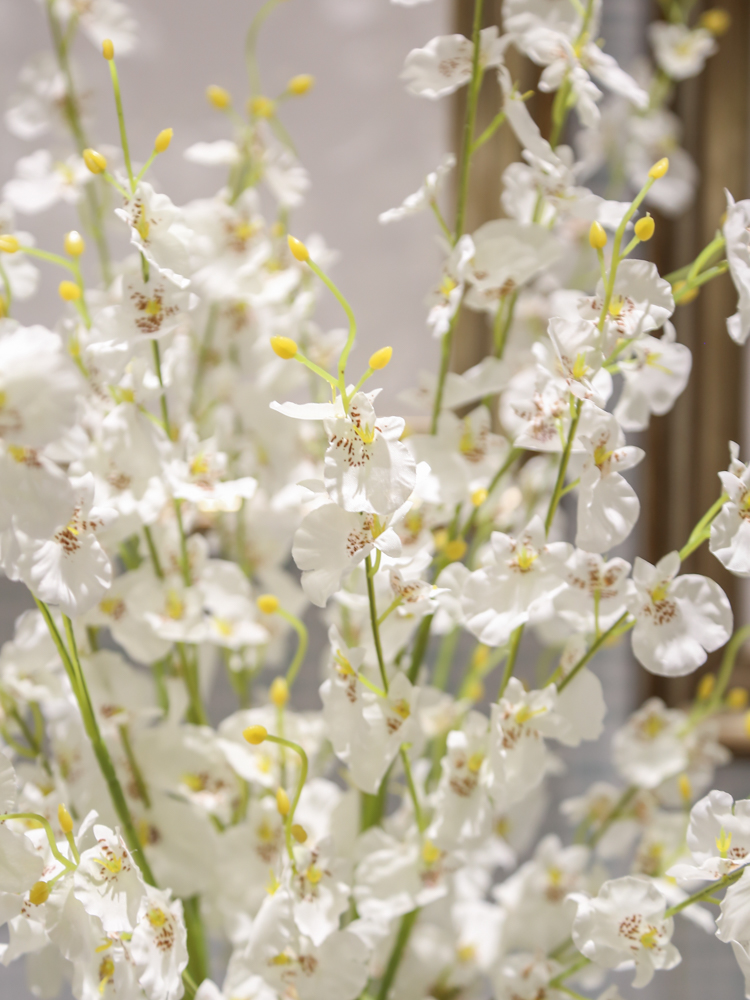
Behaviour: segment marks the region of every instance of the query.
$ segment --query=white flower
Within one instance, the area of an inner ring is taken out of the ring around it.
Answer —
[[[576,545],[591,552],[605,552],[624,541],[633,529],[640,511],[640,503],[634,490],[620,473],[638,464],[645,455],[642,449],[624,444],[624,436],[614,416],[598,411],[594,414],[593,427],[586,427],[579,439],[586,452],[580,470],[580,482],[578,500]]]
[[[231,166],[239,160],[240,154],[237,144],[229,140],[224,139],[211,142],[199,142],[192,145],[185,150],[183,154],[184,158],[190,162],[210,166]]]
[[[38,138],[50,129],[51,125],[56,122],[66,97],[66,88],[65,79],[56,58],[52,52],[44,52],[35,56],[24,65],[19,76],[19,88],[10,98],[5,116],[5,123],[9,131],[19,138],[30,141]]]
[[[325,939],[339,929],[339,917],[349,906],[350,898],[349,877],[349,866],[345,860],[335,856],[333,840],[327,839],[311,847],[306,844],[295,851],[297,870],[289,873],[289,885],[293,900],[294,919],[299,932],[309,938],[315,946],[321,945]]]
[[[165,277],[155,268],[150,270],[148,283],[144,281],[140,265],[135,265],[124,275],[121,302],[107,309],[96,318],[103,332],[110,333],[118,340],[157,339],[176,330],[186,319],[186,313],[193,303],[190,295]]]
[[[678,863],[670,868],[666,874],[682,883],[697,880],[714,881],[734,872],[750,860],[750,801],[745,799],[734,802],[730,794],[713,789],[708,795],[696,803],[691,809],[687,840],[692,857],[690,861]]]
[[[180,212],[173,204],[167,195],[155,192],[152,186],[141,180],[136,191],[125,203],[125,207],[116,209],[114,213],[130,227],[131,242],[157,271],[180,288],[186,288],[191,282],[186,275],[189,270],[188,247],[191,232],[181,221]]]
[[[736,883],[728,887],[720,907],[721,913],[717,921],[717,937],[722,941],[731,943],[733,951],[745,978],[746,998],[750,993],[750,935],[748,931],[748,915],[750,911],[750,874],[745,871]]]
[[[121,837],[105,826],[95,825],[94,829],[97,845],[81,853],[81,861],[74,876],[75,895],[85,907],[88,913],[101,919],[105,932],[115,932],[132,931],[137,922],[146,887],[142,877],[129,851]]]
[[[626,610],[626,601],[631,589],[628,579],[631,567],[624,559],[616,558],[607,561],[600,555],[577,548],[565,563],[561,571],[567,586],[554,599],[555,614],[562,620],[568,632],[587,633],[608,630]]]
[[[438,287],[432,292],[427,301],[430,308],[426,322],[434,337],[439,338],[447,333],[460,305],[464,294],[465,284],[474,252],[473,239],[465,233],[448,253],[443,265],[443,277]]]
[[[416,95],[436,99],[452,93],[470,81],[472,69],[473,47],[471,40],[460,34],[435,37],[424,48],[412,50],[407,57],[401,77],[406,81],[409,92]],[[495,25],[481,30],[480,64],[484,69],[500,65],[507,42],[506,38],[498,38],[498,30]]]
[[[71,480],[74,498],[67,510],[65,519],[51,537],[44,539],[31,538],[19,530],[15,532],[15,550],[11,558],[15,578],[20,577],[40,600],[59,606],[62,612],[72,617],[89,611],[102,597],[112,582],[112,568],[109,558],[96,537],[97,531],[111,523],[117,517],[114,510],[93,506],[95,483],[90,473],[80,478]]]
[[[699,177],[699,171],[692,157],[679,145],[681,134],[681,122],[674,113],[662,107],[658,107],[644,115],[632,115],[628,122],[629,139],[624,145],[624,161],[629,181],[634,189],[639,189],[646,183],[650,166],[664,156],[668,156],[670,163],[669,173],[651,188],[646,197],[646,204],[655,208],[672,218],[680,215],[692,204]]]
[[[10,829],[4,821],[0,825],[0,893],[25,893],[35,884],[42,874],[43,862],[25,833]],[[16,806],[17,780],[13,766],[4,754],[0,754],[0,814],[13,813]]]
[[[50,152],[43,149],[17,161],[15,178],[3,186],[3,197],[18,212],[32,214],[45,211],[59,202],[75,203],[79,200],[83,185],[91,180],[92,176],[79,156],[71,156],[62,162],[53,162]]]
[[[60,468],[35,449],[11,445],[4,447],[0,442],[0,532],[13,526],[33,538],[49,537],[67,516],[74,503],[73,489],[68,478]]]
[[[428,208],[443,188],[447,177],[455,166],[456,161],[454,154],[446,154],[436,169],[427,175],[423,184],[416,192],[406,197],[401,206],[380,213],[378,220],[382,225],[397,221]]]
[[[500,298],[512,293],[555,263],[563,253],[563,247],[559,240],[543,226],[534,224],[522,224],[513,219],[497,219],[484,224],[472,234],[474,253],[468,274],[472,287],[467,296],[467,304],[475,308],[488,308],[495,312]]]
[[[648,427],[651,414],[662,415],[670,411],[679,395],[685,390],[692,366],[692,355],[689,348],[682,344],[675,342],[676,332],[671,322],[667,321],[660,339],[649,336],[641,336],[633,343],[631,357],[625,355],[619,362],[619,368],[624,380],[622,391],[614,411],[615,416],[623,429],[627,431],[640,431]]]
[[[674,923],[672,918],[665,918],[666,900],[650,880],[631,876],[605,882],[595,898],[576,893],[570,897],[577,903],[578,911],[573,924],[572,935],[577,948],[596,964],[604,968],[615,968],[625,963],[636,970],[633,986],[641,987],[650,982],[656,969],[671,969],[680,962],[681,956],[671,941]]]
[[[500,701],[492,706],[490,737],[490,794],[502,807],[512,805],[524,798],[544,777],[548,756],[543,737],[554,733],[556,722],[554,715],[557,698],[557,688],[551,684],[541,690],[525,691],[520,680],[512,676]]]
[[[727,211],[723,229],[726,246],[725,251],[731,277],[739,296],[738,311],[727,319],[727,329],[733,340],[739,344],[744,344],[750,333],[750,199],[737,202],[727,190]]]
[[[141,901],[137,921],[130,944],[130,949],[138,977],[138,981],[148,1000],[179,1000],[184,991],[181,975],[188,963],[187,936],[183,915],[183,907],[180,900],[172,900],[170,890],[162,891],[147,885]]]
[[[353,891],[353,896],[358,912],[363,919],[379,924],[385,924],[415,909],[445,897],[448,889],[446,874],[446,855],[428,839],[421,842],[412,834],[399,839],[374,826],[360,835],[355,852],[356,863]]]
[[[119,0],[87,0],[83,3],[78,0],[57,0],[55,13],[64,23],[73,18],[80,22],[81,28],[97,49],[101,49],[102,42],[109,38],[113,43],[118,57],[131,52],[136,40],[137,25],[129,7]]]
[[[709,578],[693,574],[677,576],[680,566],[679,553],[667,554],[655,567],[640,558],[636,558],[633,574],[636,592],[630,600],[630,611],[637,618],[632,637],[633,653],[645,668],[653,673],[669,676],[678,676],[691,673],[705,662],[707,654],[725,644],[731,635],[733,618],[731,606],[722,589]]]
[[[750,488],[750,470],[738,463],[739,448],[736,443],[730,441],[730,451],[732,458],[729,471],[719,473],[724,492],[728,495],[728,499],[712,522],[709,546],[710,550],[729,571],[740,577],[750,576]]]
[[[477,712],[469,712],[461,728],[448,732],[446,753],[442,761],[442,775],[435,799],[433,820],[427,834],[430,840],[444,851],[477,844],[488,835],[492,814],[487,794],[487,779],[488,727],[486,717]]]
[[[543,524],[540,517],[535,517],[517,539],[499,532],[493,532],[491,539],[491,552],[485,567],[472,573],[469,577],[464,588],[463,607],[468,629],[485,645],[498,646],[508,641],[513,630],[528,621],[564,586],[559,577],[559,567],[571,553],[571,547],[565,543],[546,543]]]
[[[705,28],[690,29],[686,24],[655,21],[649,27],[649,39],[653,47],[656,61],[659,67],[671,78],[678,81],[699,75],[703,70],[706,59],[718,51],[718,46],[712,34]]]
[[[653,789],[670,777],[686,771],[689,764],[687,722],[685,714],[677,709],[667,709],[661,699],[651,698],[632,715],[626,724],[613,735],[613,757],[615,765],[627,781],[642,788]]]
[[[541,366],[552,374],[564,380],[571,394],[582,400],[591,400],[598,406],[604,406],[604,399],[593,380],[602,367],[604,359],[600,345],[599,331],[592,321],[583,319],[577,320],[554,317],[549,320],[547,332],[555,353],[554,368],[544,344],[538,341],[532,348]]]
[[[492,978],[496,1000],[536,1000],[540,997],[555,996],[556,990],[550,992],[548,988],[549,981],[562,970],[558,962],[529,953],[515,953],[503,957],[493,971]]]
[[[658,275],[658,271],[652,262],[640,260],[624,260],[619,265],[604,327],[605,335],[605,350],[608,354],[622,337],[630,340],[652,331],[660,329],[672,314],[675,308],[671,285]],[[602,280],[597,283],[596,295],[591,299],[584,299],[580,307],[581,314],[587,319],[599,320],[605,296],[604,284]]]

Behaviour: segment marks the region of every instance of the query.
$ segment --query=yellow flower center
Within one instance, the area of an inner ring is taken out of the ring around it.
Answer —
[[[153,299],[149,299],[145,306],[145,310],[146,314],[153,317],[159,315],[162,310],[162,306],[159,300]]]
[[[183,617],[185,609],[185,605],[176,591],[170,589],[167,594],[165,608],[167,616],[174,620],[179,620]]]
[[[727,858],[732,840],[732,835],[731,830],[728,834],[724,829],[722,826],[719,837],[716,838],[715,842],[721,858]]]
[[[640,940],[641,945],[646,949],[651,950],[655,948],[657,943],[657,933],[656,929],[652,928],[641,935]]]
[[[164,926],[168,918],[166,913],[161,908],[153,908],[148,911],[147,917],[152,927],[157,928]]]

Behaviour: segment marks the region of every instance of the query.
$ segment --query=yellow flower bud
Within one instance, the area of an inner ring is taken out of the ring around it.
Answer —
[[[744,726],[746,735],[750,737],[750,712],[746,712],[744,719]]]
[[[277,790],[276,795],[277,810],[282,817],[286,817],[288,815],[290,808],[290,803],[289,798],[286,792],[283,788],[279,787]]]
[[[484,684],[477,678],[473,678],[467,685],[466,692],[466,696],[470,701],[475,702],[480,701],[484,695]]]
[[[274,614],[278,609],[280,604],[279,600],[275,595],[269,594],[264,594],[259,597],[256,602],[259,609],[265,614]]]
[[[113,42],[109,39],[104,39],[102,43],[102,53],[104,58],[108,61],[112,60],[114,57],[114,47]]]
[[[77,284],[71,281],[63,280],[58,287],[58,292],[61,298],[67,302],[73,302],[79,300],[81,297],[81,289]]]
[[[29,892],[29,900],[33,905],[38,906],[46,902],[50,894],[50,888],[48,883],[44,881],[37,881],[32,887]]]
[[[480,488],[472,492],[471,497],[471,502],[475,507],[479,507],[487,500],[488,492],[486,488]]]
[[[157,136],[154,143],[154,150],[160,154],[164,152],[168,149],[173,137],[173,128],[168,128],[161,131]]]
[[[216,108],[220,110],[226,109],[231,103],[231,97],[228,91],[223,87],[216,85],[212,85],[207,88],[206,93],[207,100]]]
[[[690,303],[696,299],[700,291],[700,287],[695,287],[686,292],[682,292],[687,283],[684,281],[678,281],[673,287],[673,292],[676,298],[679,298],[678,305],[685,305]]]
[[[380,349],[372,354],[368,363],[370,368],[374,370],[382,370],[388,365],[391,359],[393,351],[392,347],[388,346]]]
[[[274,352],[282,359],[287,360],[294,358],[297,354],[298,346],[295,341],[290,338],[282,336],[275,336],[270,339],[271,346]]]
[[[4,296],[0,295],[0,319],[5,318],[8,314],[8,305],[7,301]]]
[[[702,701],[707,699],[711,694],[715,686],[715,674],[706,674],[701,678],[697,692],[698,699]]]
[[[292,254],[298,261],[305,262],[309,260],[309,252],[305,244],[290,235],[287,238],[289,248]]]
[[[595,221],[591,223],[589,234],[589,242],[591,247],[595,249],[603,249],[607,242],[607,235],[605,230],[599,222]]]
[[[271,702],[278,708],[283,708],[287,703],[289,699],[289,689],[286,679],[282,677],[276,677],[273,681],[271,685],[269,694]]]
[[[314,84],[314,77],[309,74],[299,74],[290,79],[287,85],[287,92],[295,96],[301,96],[308,92]]]
[[[686,773],[682,773],[678,779],[678,788],[681,796],[686,803],[691,801],[692,796],[692,786],[689,778]]]
[[[433,539],[436,550],[440,551],[448,544],[448,532],[444,529],[437,529],[433,535]]]
[[[741,710],[747,708],[749,697],[748,692],[745,688],[735,687],[727,693],[727,705],[730,709],[737,710]]]
[[[249,743],[253,745],[258,745],[264,742],[268,734],[266,728],[260,725],[253,725],[243,730],[243,738]]]
[[[703,12],[699,20],[699,25],[714,35],[719,36],[725,34],[728,30],[731,24],[731,17],[728,11],[721,8],[713,8]]]
[[[651,239],[655,230],[655,221],[648,213],[646,216],[640,219],[635,223],[634,230],[636,237],[642,241],[647,241]]]
[[[85,249],[85,243],[81,235],[74,230],[67,233],[64,239],[64,246],[65,250],[70,256],[77,257],[81,256]]]
[[[464,539],[458,538],[448,542],[445,546],[444,550],[444,554],[447,559],[451,561],[457,561],[461,559],[465,553],[467,548],[467,544]]]
[[[304,828],[299,824],[293,824],[291,828],[291,833],[293,837],[298,843],[303,844],[306,842],[308,836]]]
[[[422,857],[424,862],[428,865],[433,865],[439,860],[442,855],[442,851],[432,842],[429,840],[425,840],[422,849]]]
[[[58,822],[63,833],[68,834],[73,831],[73,821],[71,816],[65,805],[61,803],[58,806]]]
[[[0,251],[7,253],[16,253],[19,249],[19,240],[13,235],[9,234],[0,235]]]
[[[471,664],[473,668],[481,668],[485,666],[489,659],[490,649],[485,645],[480,643],[473,652],[471,659]]]
[[[648,173],[648,176],[653,179],[660,179],[668,172],[669,166],[669,159],[665,157],[655,163],[650,169]]]
[[[260,96],[249,99],[248,106],[250,113],[256,117],[266,119],[272,117],[275,111],[275,102],[270,98],[263,96]]]
[[[85,164],[91,173],[95,174],[99,174],[105,171],[107,167],[107,162],[105,157],[97,151],[91,148],[86,148],[82,154]]]

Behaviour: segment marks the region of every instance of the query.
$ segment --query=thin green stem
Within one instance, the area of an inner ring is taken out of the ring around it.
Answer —
[[[187,943],[189,959],[187,969],[191,978],[198,986],[209,977],[210,972],[209,961],[209,951],[200,910],[200,896],[193,896],[187,899],[183,899],[183,910],[187,935]]]
[[[152,347],[152,353],[155,371],[161,391],[160,402],[163,426],[167,436],[171,441],[172,437],[169,418],[167,401],[162,374],[160,351],[158,340],[154,339],[151,341]]]
[[[487,488],[487,499],[480,505],[474,508],[460,533],[463,537],[467,537],[474,528],[480,511],[492,494],[497,485],[519,456],[523,453],[523,449],[512,447],[508,453],[505,460],[494,476]]]
[[[152,533],[148,525],[144,525],[144,532],[154,572],[158,579],[164,579],[164,575],[160,559],[153,537]]]
[[[430,206],[444,235],[450,244],[452,243],[453,237],[451,232],[437,203],[435,199],[431,197],[430,202]]]
[[[588,958],[581,956],[563,971],[549,981],[548,986],[550,990],[561,987],[565,979],[573,975],[581,969],[592,963]]]
[[[55,264],[64,268],[71,273],[77,278],[76,269],[70,261],[57,254],[42,250],[38,248],[24,245],[20,245],[17,251]]]
[[[628,617],[628,612],[624,612],[610,628],[598,637],[587,651],[577,662],[564,678],[557,683],[558,692],[563,690],[586,665],[603,645],[611,638],[626,621]]]
[[[319,366],[298,351],[293,358],[304,365],[328,383],[335,389],[340,387],[339,381]],[[370,375],[366,374],[361,380],[355,389],[353,394],[357,392],[362,382]]]
[[[456,647],[461,634],[461,629],[457,626],[444,636],[439,649],[431,682],[431,686],[439,690],[445,690],[449,679]]]
[[[422,620],[416,635],[412,652],[411,662],[407,676],[410,682],[414,685],[417,681],[419,676],[419,672],[428,648],[431,627],[434,615],[430,614],[425,616]]]
[[[733,884],[741,878],[747,865],[741,867],[705,888],[696,892],[681,902],[671,907],[665,911],[664,920],[672,917],[694,903],[702,901],[712,896],[717,892]]]
[[[77,867],[59,851],[50,823],[46,818],[38,814],[29,812],[21,813],[9,813],[0,815],[0,823],[10,820],[29,820],[35,822],[44,828],[51,852],[58,862],[62,864],[67,871],[74,871]]]
[[[458,182],[458,197],[455,229],[453,243],[456,244],[464,231],[466,208],[468,197],[470,166],[473,149],[476,118],[479,94],[483,75],[481,63],[481,32],[483,5],[483,0],[475,0],[472,33],[473,54],[472,59],[472,70],[467,97],[460,168]]]
[[[349,355],[356,339],[357,327],[356,319],[349,303],[334,283],[317,264],[308,259],[307,264],[332,293],[343,308],[349,322],[349,331],[347,339],[338,361],[338,386],[345,412],[348,412],[348,402],[346,390],[346,368]]]
[[[403,916],[389,960],[378,990],[376,1000],[387,1000],[391,988],[413,929],[420,912],[418,908]]]
[[[258,38],[260,30],[265,21],[271,13],[283,0],[266,0],[256,14],[251,23],[246,39],[245,51],[251,96],[257,96],[261,95],[261,86],[256,54]]]
[[[404,769],[407,785],[414,809],[415,818],[419,832],[423,833],[426,827],[426,822],[422,811],[412,773],[411,766],[408,755],[409,744],[401,744],[399,751]]]
[[[265,739],[294,751],[300,757],[300,777],[295,795],[285,820],[285,828],[287,851],[293,866],[295,866],[291,829],[294,821],[295,812],[304,786],[307,779],[308,769],[308,758],[303,748],[298,744],[278,736],[267,734]]]
[[[376,600],[373,581],[371,573],[372,567],[370,555],[368,554],[365,560],[367,589],[372,633],[380,672],[384,690],[387,693],[389,689],[388,680],[383,655],[379,630]]]
[[[629,786],[622,794],[602,823],[598,829],[589,836],[588,841],[588,846],[592,847],[596,846],[616,820],[622,816],[638,792],[637,786]]]
[[[733,673],[738,653],[742,647],[750,638],[750,624],[736,630],[725,649],[715,686],[708,701],[707,710],[711,713],[719,708]]]
[[[192,724],[205,726],[209,723],[201,697],[197,664],[191,663],[185,644],[181,642],[176,644],[182,674],[189,700],[188,719]]]
[[[488,127],[486,128],[474,142],[472,148],[472,155],[476,153],[494,134],[500,126],[504,123],[506,117],[505,110],[500,110]]]
[[[117,68],[114,58],[108,60],[109,68],[116,107],[122,150],[125,164],[132,192],[135,192],[136,184],[133,173],[126,128]]]
[[[450,364],[454,332],[462,306],[463,298],[458,304],[447,331],[443,336],[441,346],[441,359],[432,412],[430,431],[431,436],[437,434],[439,419],[441,413],[445,382]]]
[[[294,658],[287,671],[286,680],[289,690],[291,688],[302,664],[304,660],[308,646],[308,630],[302,621],[283,609],[279,608],[276,613],[291,625],[298,635],[298,643]]]
[[[498,701],[502,698],[514,671],[521,640],[524,630],[524,625],[522,624],[515,629],[511,634],[508,653],[498,693]]]
[[[710,537],[710,526],[713,521],[729,498],[728,494],[723,493],[703,516],[696,525],[692,531],[687,542],[679,552],[680,560],[683,561],[686,559]]]
[[[562,454],[555,485],[548,509],[545,521],[545,534],[548,536],[555,513],[560,500],[572,448],[580,418],[582,403],[580,399],[576,399],[572,418],[566,443]]]
[[[126,757],[132,773],[139,797],[147,809],[151,809],[151,802],[146,783],[139,765],[133,751],[129,731],[127,725],[120,725],[118,729]]]

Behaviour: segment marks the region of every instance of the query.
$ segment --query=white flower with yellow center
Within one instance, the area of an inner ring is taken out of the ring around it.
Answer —
[[[81,197],[83,185],[93,179],[80,156],[71,156],[61,162],[55,162],[48,150],[40,149],[29,156],[21,158],[16,165],[16,177],[3,186],[3,197],[16,211],[27,214],[34,214],[45,211],[61,201],[71,204],[76,203]]]
[[[673,80],[680,81],[700,74],[703,70],[706,60],[718,51],[718,45],[713,35],[705,28],[701,27],[690,29],[686,24],[663,21],[655,21],[649,27],[649,39],[653,48],[656,61],[661,70]]]
[[[750,198],[736,202],[727,190],[727,211],[722,233],[726,241],[726,256],[729,267],[729,272],[738,294],[738,308],[736,313],[727,319],[727,329],[732,339],[739,344],[744,344],[750,333]]]
[[[677,863],[668,870],[667,875],[678,880],[680,884],[696,881],[715,881],[750,863],[750,801],[744,799],[734,802],[731,795],[723,791],[713,790],[692,807],[687,835],[687,845],[692,856],[689,861]]]
[[[692,365],[692,355],[689,348],[676,342],[676,333],[673,324],[667,321],[660,339],[647,335],[639,337],[623,355],[618,366],[625,382],[614,412],[620,426],[626,431],[638,431],[648,428],[651,414],[662,415],[669,412],[687,385]]]
[[[146,886],[129,850],[120,836],[104,826],[96,825],[93,832],[97,840],[96,845],[81,854],[81,862],[74,876],[74,893],[88,913],[99,918],[106,932],[130,932],[135,927]]]
[[[407,56],[401,78],[405,80],[409,92],[418,96],[435,99],[451,94],[469,82],[472,71],[473,47],[471,40],[459,34],[433,38],[424,48],[412,50]],[[498,27],[492,26],[482,30],[480,57],[483,69],[500,66],[508,41],[506,37],[498,37]]]
[[[141,180],[135,192],[125,203],[125,207],[116,209],[115,214],[130,227],[131,242],[157,272],[182,289],[190,285],[188,250],[191,232],[182,221],[180,212],[173,204],[167,195],[155,192],[149,183]]]
[[[137,921],[129,947],[135,966],[139,984],[148,1000],[179,1000],[184,992],[181,975],[188,963],[187,935],[183,914],[182,902],[178,899],[172,900],[171,890],[161,891],[147,885],[139,910]]]

